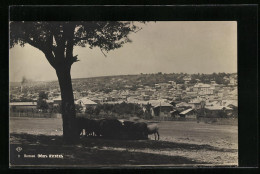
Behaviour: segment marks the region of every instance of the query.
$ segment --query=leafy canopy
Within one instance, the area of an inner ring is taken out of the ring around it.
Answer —
[[[78,61],[77,56],[73,56],[73,47],[76,46],[86,47],[87,46],[92,49],[94,47],[99,47],[104,55],[105,55],[103,51],[107,52],[121,47],[124,44],[131,41],[128,37],[129,33],[133,32],[137,32],[140,28],[132,22],[128,21],[106,21],[72,22],[32,22],[17,21],[13,22],[10,22],[10,46],[11,48],[17,45],[24,46],[26,43],[42,51],[45,55],[50,64],[55,68],[61,64],[66,64],[71,65],[75,62]]]

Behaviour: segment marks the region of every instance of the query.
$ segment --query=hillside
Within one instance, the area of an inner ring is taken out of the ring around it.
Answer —
[[[123,90],[127,89],[131,90],[135,90],[138,88],[145,86],[149,86],[154,87],[155,84],[160,83],[167,83],[172,80],[178,84],[183,84],[185,78],[190,77],[189,84],[193,85],[197,82],[206,83],[210,83],[213,79],[217,83],[227,85],[230,77],[236,78],[236,73],[231,74],[229,73],[198,74],[175,73],[165,74],[159,72],[155,74],[146,74],[130,75],[108,76],[96,77],[86,78],[72,79],[72,83],[74,91],[85,91],[90,90],[93,92],[102,91],[107,93],[113,90]],[[51,90],[55,89],[59,90],[59,86],[58,81],[40,82],[32,82],[28,83],[23,83],[23,90],[37,91],[42,90]],[[15,82],[10,82],[11,91],[16,91],[20,89],[21,83]]]

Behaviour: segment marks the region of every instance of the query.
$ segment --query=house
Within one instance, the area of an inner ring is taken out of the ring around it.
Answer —
[[[181,102],[175,105],[177,106],[175,107],[180,108],[192,108],[193,105],[189,104],[185,102]]]
[[[233,86],[237,85],[237,78],[235,77],[230,77],[229,80],[229,85]]]
[[[223,114],[228,115],[230,115],[231,114],[233,109],[229,107],[219,106],[220,105],[215,105],[213,106],[207,106],[205,107],[206,111],[206,115],[210,117],[222,117]]]
[[[177,115],[178,117],[180,112],[178,110],[174,109],[175,110],[170,111],[171,117],[174,117],[174,119]]]
[[[172,111],[173,107],[171,104],[165,102],[161,102],[161,103],[153,106],[154,115],[157,116],[170,116],[171,114],[170,112]]]
[[[124,102],[126,102],[121,100],[119,101],[111,101],[103,102],[103,104],[107,104],[111,105],[120,104]],[[94,107],[95,107],[95,105],[91,105]]]
[[[149,95],[141,95],[140,98],[141,96],[141,100],[147,101],[151,98],[150,97]]]
[[[226,107],[230,107],[230,106],[234,107],[238,107],[238,101],[236,100],[222,100],[221,103],[222,106]]]
[[[185,110],[179,113],[180,117],[184,117],[184,118],[188,116],[188,117],[195,118],[196,118],[196,112],[192,109],[191,108],[186,110]]]
[[[210,83],[212,84],[210,85],[217,85],[215,81],[212,80]]]
[[[167,82],[171,84],[173,88],[176,88],[176,84],[177,85],[175,81],[169,81]]]
[[[76,91],[74,93],[73,91],[74,100],[78,100],[80,97],[80,93]]]
[[[205,105],[205,101],[201,100],[200,100],[196,98],[197,99],[192,100],[187,104],[189,104],[193,107],[192,108],[196,110],[199,109],[203,108]]]
[[[172,105],[167,102],[165,102],[167,101],[162,99],[160,100],[156,100],[142,101],[136,102],[142,106],[143,105],[151,104],[153,112],[152,110],[152,116],[171,116],[170,111],[172,111],[173,107]]]
[[[228,107],[215,105],[216,106],[207,106],[204,108],[211,111],[215,111],[226,110],[231,110],[233,109]]]
[[[174,100],[170,102],[171,105],[175,107],[176,107],[176,104],[181,103],[180,101],[176,101]]]
[[[203,95],[213,94],[214,92],[214,87],[209,84],[198,83],[194,85],[193,90],[198,93],[198,94]]]
[[[187,84],[191,81],[191,77],[189,76],[185,76],[183,79],[185,83],[186,84]]]
[[[93,101],[86,97],[80,99],[76,101],[75,100],[75,104],[80,105],[83,107],[83,111],[84,111],[89,107],[94,107],[98,104],[97,103]]]
[[[61,97],[62,96],[59,96],[53,99],[53,106],[56,106],[61,105],[62,100]]]
[[[187,92],[186,90],[186,94],[187,96],[192,98],[197,97],[197,92]]]
[[[177,90],[181,90],[181,89],[183,85],[181,84],[177,84],[176,86]]]
[[[30,110],[37,109],[37,102],[11,102],[9,105],[11,110],[13,111],[16,110],[14,111],[25,110]]]
[[[54,105],[54,100],[46,100],[47,104],[51,107]]]
[[[225,94],[223,94],[223,99],[233,100],[237,100],[238,96],[237,98],[238,93],[236,92],[238,92],[237,89],[232,89],[229,91],[225,91]]]
[[[93,102],[98,103],[103,103],[104,101],[104,99],[103,98],[93,97],[92,100]]]
[[[79,99],[76,101],[75,100],[75,104],[86,105],[84,106],[93,105],[97,105],[97,103],[93,101],[86,97]]]
[[[153,93],[157,90],[147,89],[142,92],[146,95],[150,95],[148,96],[155,94]]]
[[[204,106],[208,107],[218,105],[220,105],[221,101],[219,100],[207,100],[206,103],[206,105]]]
[[[155,84],[155,88],[158,89],[160,89],[161,88],[159,84]]]

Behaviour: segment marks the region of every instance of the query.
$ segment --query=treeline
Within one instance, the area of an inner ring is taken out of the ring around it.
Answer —
[[[147,86],[154,87],[155,84],[160,83],[167,83],[170,81],[174,81],[178,84],[184,84],[184,80],[183,78],[188,76],[191,77],[190,85],[193,85],[198,81],[202,83],[209,83],[214,80],[217,84],[221,84],[226,85],[230,82],[224,79],[224,77],[228,78],[235,74],[225,73],[217,73],[207,74],[199,73],[195,74],[179,73],[170,73],[168,74],[159,72],[159,73],[148,74],[128,75],[113,76],[97,77],[90,78],[74,79],[72,81],[73,89],[76,91],[87,91],[89,90],[93,92],[101,92],[108,93],[114,90],[122,90],[129,89],[134,91],[143,86]],[[44,91],[54,89],[59,89],[57,81],[53,81],[55,82],[51,82],[44,84],[46,85],[31,87],[29,88],[25,86],[24,88],[24,92],[28,91]],[[16,90],[12,89],[12,91],[19,91],[18,87]]]
[[[126,114],[140,116],[142,116],[144,113],[143,109],[138,105],[136,104],[128,103],[122,102],[124,103],[116,104],[98,104],[97,106],[93,107],[88,107],[85,111],[85,113],[93,115],[99,115],[102,111],[102,113],[109,114],[109,113],[121,115]]]
[[[196,79],[198,79],[201,81],[199,82],[205,83],[209,83],[213,80],[214,81],[218,84],[221,84],[226,85],[230,82],[224,79],[226,78],[224,77],[231,78],[229,77],[233,74],[221,73],[213,73],[211,74],[192,74],[191,77],[191,82],[189,83],[196,83]]]

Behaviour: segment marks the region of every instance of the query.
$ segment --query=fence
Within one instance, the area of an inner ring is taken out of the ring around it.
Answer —
[[[197,119],[196,118],[192,118],[178,117],[154,117],[150,120],[159,121],[197,121]]]
[[[32,112],[10,112],[10,117],[26,117],[41,118],[61,118],[61,114],[59,113],[48,113]]]
[[[111,114],[100,114],[96,115],[92,114],[81,113],[77,113],[77,116],[81,117],[94,118],[98,119],[101,118],[114,118],[123,119],[127,119],[131,117],[132,117],[137,115],[123,114],[113,114],[115,113]]]
[[[179,117],[178,117],[155,117],[150,120],[157,121],[193,121],[199,123],[201,122],[202,123],[217,124],[226,125],[224,124],[229,125],[237,125],[238,123],[237,118],[224,118],[212,117],[214,118],[206,117],[198,117],[198,119],[196,118]]]
[[[238,123],[238,122],[237,118],[220,118],[214,117],[216,118],[203,117],[199,117],[197,120],[198,123],[202,122],[205,123],[215,124],[228,125],[237,125]]]
[[[153,121],[193,121],[198,123],[202,122],[203,123],[218,124],[237,125],[237,118],[222,118],[212,117],[214,118],[204,117],[193,118],[181,117],[153,117],[153,118],[148,120]],[[10,117],[24,117],[43,118],[61,118],[61,114],[59,113],[53,113],[25,112],[10,112]],[[111,114],[107,114],[91,115],[83,113],[77,113],[77,116],[91,118],[110,118],[127,119],[131,117],[133,117],[133,115],[123,114],[124,115]]]

